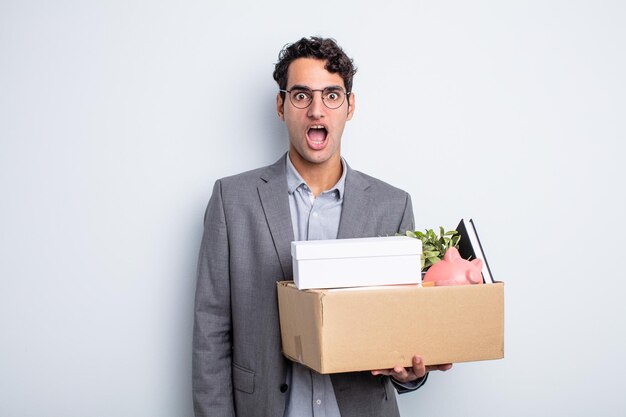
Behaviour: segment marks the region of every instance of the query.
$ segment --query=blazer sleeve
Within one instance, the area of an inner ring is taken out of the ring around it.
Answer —
[[[414,216],[412,207],[412,203],[410,195],[406,192],[406,198],[404,210],[402,217],[401,222],[398,229],[398,233],[403,234],[408,230],[414,231],[415,229]]]
[[[204,221],[204,231],[198,261],[194,319],[192,366],[192,386],[195,417],[214,416],[234,417],[231,363],[232,342],[231,336],[230,287],[228,232],[223,203],[221,182],[217,181],[207,208]]]

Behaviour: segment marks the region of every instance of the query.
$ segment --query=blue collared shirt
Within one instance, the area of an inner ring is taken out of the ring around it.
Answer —
[[[338,232],[342,209],[347,168],[345,160],[341,158],[342,168],[342,175],[335,186],[315,197],[309,187],[295,168],[287,155],[286,161],[287,167],[287,180],[290,210],[295,241],[308,240],[336,239]],[[330,376],[320,374],[296,362],[292,362],[292,370],[288,377],[289,393],[284,417],[341,417]],[[427,375],[419,380],[405,383],[401,383],[391,379],[394,385],[399,389],[403,391],[416,389],[426,381]]]
[[[335,186],[315,197],[309,187],[292,164],[288,155],[286,159],[287,169],[287,179],[290,209],[295,240],[310,240],[333,239],[337,237],[342,208],[345,185],[346,170],[346,164],[342,157],[342,175]],[[289,377],[289,394],[286,408],[285,417],[341,417],[331,380],[329,375],[322,375],[300,364],[293,362],[292,369]]]

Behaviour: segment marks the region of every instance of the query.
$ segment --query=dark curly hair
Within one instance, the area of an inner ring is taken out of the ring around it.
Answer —
[[[288,66],[295,60],[299,58],[313,58],[327,61],[325,69],[331,73],[337,73],[342,77],[347,92],[350,93],[352,89],[352,79],[357,70],[353,63],[353,60],[347,56],[345,52],[339,47],[334,39],[330,38],[311,37],[301,39],[295,43],[286,45],[279,54],[279,61],[276,63],[273,75],[274,80],[278,83],[280,89],[285,90],[287,85]],[[284,98],[284,93],[280,93]]]

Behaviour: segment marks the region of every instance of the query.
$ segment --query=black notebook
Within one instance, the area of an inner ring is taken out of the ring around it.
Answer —
[[[456,229],[461,237],[459,244],[459,252],[462,258],[471,260],[475,259],[479,259],[483,262],[482,274],[484,283],[493,283],[494,280],[482,246],[476,230],[475,225],[472,219],[468,220],[462,219]]]

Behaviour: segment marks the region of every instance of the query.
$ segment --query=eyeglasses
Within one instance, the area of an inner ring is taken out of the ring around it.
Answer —
[[[313,100],[313,94],[317,91],[321,92],[322,100],[325,106],[330,109],[337,109],[344,103],[345,99],[351,92],[345,92],[339,87],[332,87],[327,87],[322,90],[315,90],[299,87],[293,88],[290,90],[280,90],[280,92],[287,93],[293,106],[299,109],[304,109],[310,106]]]

